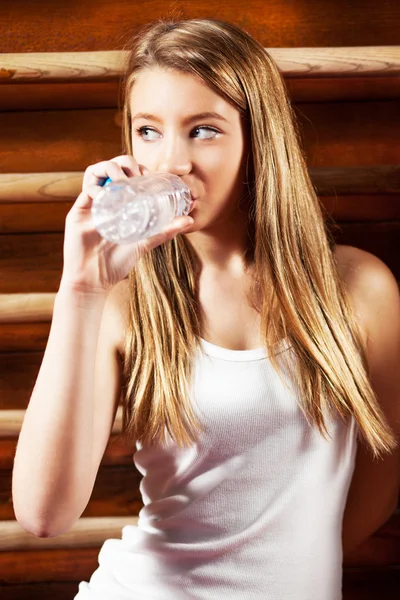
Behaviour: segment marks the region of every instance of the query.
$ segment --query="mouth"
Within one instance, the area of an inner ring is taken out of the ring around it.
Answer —
[[[192,196],[191,197],[191,202],[190,204],[189,211],[193,208],[194,202],[195,202],[197,198]]]

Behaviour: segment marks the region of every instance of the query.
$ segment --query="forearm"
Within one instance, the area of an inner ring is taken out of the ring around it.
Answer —
[[[60,288],[55,300],[52,324],[41,367],[28,405],[18,441],[13,470],[12,487],[13,502],[16,517],[25,528],[38,536],[48,531],[67,529],[77,516],[89,494],[91,467],[94,380],[96,348],[105,298],[99,297],[86,298],[69,290]]]

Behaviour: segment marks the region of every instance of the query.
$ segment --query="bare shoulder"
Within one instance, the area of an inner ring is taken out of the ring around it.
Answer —
[[[386,318],[398,309],[399,288],[395,276],[386,264],[379,258],[373,254],[356,247],[344,245],[336,245],[335,254],[339,275],[345,283],[351,301],[366,336],[386,314]]]
[[[114,286],[109,293],[107,297],[106,307],[107,315],[111,325],[109,329],[110,333],[113,337],[113,341],[120,355],[123,356],[125,335],[128,323],[129,305],[129,283],[127,279],[124,279]]]

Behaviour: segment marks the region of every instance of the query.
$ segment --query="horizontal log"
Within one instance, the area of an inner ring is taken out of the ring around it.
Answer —
[[[17,563],[30,564],[32,554],[34,554],[33,569],[39,565],[44,569],[44,565],[48,566],[50,578],[54,561],[60,562],[63,556],[65,563],[65,571],[66,577],[71,577],[71,571],[76,581],[66,581],[60,576],[60,582],[46,581],[39,581],[32,583],[17,583],[13,585],[0,585],[0,593],[3,600],[21,600],[21,598],[32,600],[72,600],[78,592],[79,581],[88,581],[91,575],[98,566],[97,558],[98,550],[94,549],[75,551],[71,557],[69,551],[48,551],[46,559],[41,552],[39,557],[37,557],[38,552],[32,553],[19,554],[16,562],[14,553],[3,554],[5,572],[10,573],[9,567]],[[397,569],[388,569],[377,571],[364,569],[354,577],[352,570],[344,570],[343,579],[343,600],[394,600],[398,600],[399,581],[400,577]]]
[[[0,113],[0,161],[3,173],[18,173],[63,172],[69,171],[82,172],[91,164],[114,157],[121,154],[121,138],[120,115],[117,109],[93,109],[89,110],[76,110],[42,111]]]
[[[46,346],[50,330],[51,322],[34,323],[0,323],[0,352],[3,353],[7,352],[30,351],[44,350]]]
[[[343,600],[396,600],[398,597],[398,591],[400,588],[400,569],[397,565],[396,567],[384,567],[372,569],[358,568],[348,568],[344,570],[343,577]]]
[[[89,581],[91,575],[98,566],[98,556],[100,545],[96,547],[50,548],[15,552],[7,551],[2,551],[2,580],[4,587],[0,586],[1,599],[12,600],[19,600],[23,598],[53,599],[61,597],[57,595],[44,596],[42,590],[47,582],[51,582],[53,594],[57,580],[62,585],[75,580],[74,592],[64,598],[70,600],[78,590],[78,582],[83,581]],[[398,567],[382,565],[378,567],[343,567],[343,600],[397,600],[398,587],[400,571]],[[40,595],[31,595],[26,592],[30,589],[35,593],[40,591]],[[29,583],[36,583],[35,587],[29,588]],[[18,589],[21,595],[14,595]],[[113,535],[114,540],[121,535]],[[40,542],[47,542],[47,539],[41,539]]]
[[[86,82],[44,83],[20,83],[5,85],[0,85],[0,111],[47,110],[61,109],[118,108],[118,102],[120,85],[118,81],[111,80],[103,82],[90,81]],[[397,90],[396,78],[378,78],[383,83],[378,86],[373,82],[377,80],[369,76],[362,88],[355,81],[353,92],[348,94],[349,99],[360,93],[363,98],[367,97],[379,99],[395,98],[400,96],[400,90]],[[340,93],[340,79],[335,79],[335,87],[326,83],[328,97],[335,100],[335,92],[333,88],[337,90],[336,94]],[[303,88],[299,92],[300,98],[306,96],[306,92]],[[323,95],[323,90],[318,94]]]
[[[337,242],[344,245],[350,245],[362,249],[379,257],[392,271],[396,279],[400,281],[400,222],[398,221],[372,223],[356,222],[340,223],[340,231],[334,233]]]
[[[4,173],[0,174],[0,203],[41,203],[70,202],[74,201],[81,191],[84,173],[82,170],[77,172],[62,172],[48,173],[44,172],[34,173]]]
[[[11,322],[16,323],[48,321],[52,319],[53,310],[55,297],[56,293],[28,294],[0,294],[0,323],[7,323]]]
[[[136,525],[138,520],[137,516],[120,517],[113,517],[98,517],[80,518],[67,533],[56,537],[46,538],[39,538],[25,531],[19,523],[14,520],[1,522],[0,535],[0,552],[9,551],[45,550],[61,548],[84,548],[100,546],[106,539],[113,538],[121,538],[121,532],[123,527],[127,525]]]
[[[2,274],[0,281],[0,294],[33,293],[53,293],[58,291],[62,274],[63,260],[63,233],[33,233],[27,234],[0,235],[0,270]],[[400,221],[394,220],[385,222],[340,222],[340,227],[329,224],[337,243],[355,246],[375,254],[385,262],[393,272],[396,278],[400,280],[400,255],[399,250],[400,228]]]
[[[97,51],[93,52],[49,52],[5,53],[1,55],[1,74],[0,81],[1,85],[18,82],[73,81],[98,81],[117,80],[122,74],[127,55],[125,51]]]
[[[120,517],[111,516],[99,517],[81,517],[67,533],[56,537],[48,538],[38,538],[25,531],[16,520],[1,521],[0,540],[0,552],[16,551],[85,548],[99,546],[108,538],[121,538],[122,528],[126,525],[137,525],[138,517],[131,515]],[[389,544],[389,536],[384,537],[381,529],[360,545],[362,552],[358,551],[359,560],[355,559],[356,553],[351,561],[345,560],[344,565],[348,567],[363,566],[379,566],[400,564],[399,554],[394,554],[393,550],[399,549],[400,539],[400,530],[397,530],[397,536],[393,534]],[[379,540],[381,549],[379,552],[374,552],[380,547],[375,543]]]
[[[326,77],[392,76],[400,74],[400,46],[366,46],[362,47],[282,48],[266,48],[285,78]],[[123,73],[128,57],[127,51],[97,51],[93,52],[49,52],[5,53],[1,55],[0,85],[18,82],[71,81],[99,81],[116,80]]]
[[[16,202],[2,203],[0,199],[0,234],[31,233],[55,233],[64,231],[66,217],[74,202],[35,202],[22,203]],[[353,195],[319,196],[325,213],[339,222],[344,221],[387,221],[400,219],[400,195],[389,194],[371,195]]]
[[[81,517],[106,517],[110,516],[117,517],[137,516],[143,504],[140,488],[140,483],[142,476],[131,461],[131,465],[115,465],[99,468],[93,490],[88,503]],[[0,473],[0,530],[2,521],[8,521],[16,519],[11,501],[12,479],[12,470],[7,470]]]
[[[25,414],[25,410],[10,410],[0,409],[0,438],[5,439],[15,438],[19,435]],[[122,407],[118,407],[114,423],[112,429],[112,434],[117,434],[121,432],[122,422]]]
[[[42,600],[42,595],[24,595],[29,591],[34,594],[46,583],[51,583],[53,591],[58,589],[54,582],[64,585],[68,582],[75,581],[74,594],[67,596],[68,600],[72,600],[78,591],[78,581],[87,581],[98,566],[99,547],[92,548],[71,548],[39,549],[24,551],[1,551],[0,576],[0,598],[12,598],[16,600],[31,600],[35,598]],[[49,596],[50,600],[58,599],[58,595]],[[14,588],[22,595],[13,595]]]
[[[3,2],[0,26],[3,52],[19,52],[113,50],[123,47],[132,34],[151,20],[165,17],[184,18],[215,16],[241,25],[263,45],[275,47],[328,46],[370,46],[399,44],[398,27],[398,0],[387,0],[379,3],[374,0],[336,0],[328,2],[309,2],[305,0],[297,0],[293,6],[282,0],[269,0],[266,10],[259,0],[247,0],[245,12],[241,1],[237,0],[215,4],[205,5],[203,0],[187,1],[166,5],[165,0],[152,0],[151,4],[121,0],[101,0],[94,11],[92,2],[75,2],[72,7],[57,3],[52,0],[41,0],[41,12],[37,11],[31,0],[18,0],[18,2]]]
[[[0,161],[3,173],[82,172],[91,164],[121,154],[121,113],[115,109],[93,109],[87,110],[36,111],[0,113]],[[365,167],[374,168],[378,165],[400,165],[400,150],[397,128],[393,126],[400,112],[400,100],[387,102],[304,103],[293,106],[298,119],[304,153],[309,168],[318,167]]]
[[[339,195],[325,196],[319,195],[324,211],[325,217],[332,217],[337,223],[357,221],[361,222],[388,221],[400,219],[400,195],[379,194],[381,195],[364,194],[366,195]],[[1,204],[0,206],[0,215],[1,213]]]
[[[311,167],[309,171],[312,182],[320,196],[330,196],[334,194],[342,195],[393,194],[400,195],[400,166],[396,165],[377,165],[369,167]],[[1,197],[1,185],[2,181],[0,176],[0,199]]]
[[[56,292],[59,288],[62,273],[63,261],[63,234],[55,233],[48,234],[30,234],[0,235],[0,269],[2,276],[0,283],[0,293],[41,292]]]
[[[72,600],[78,592],[78,587],[79,581],[43,582],[25,583],[22,576],[21,583],[11,584],[0,584],[0,593],[2,600],[19,600],[23,599],[36,600],[54,600],[55,597],[58,600]],[[94,565],[92,569],[87,572],[93,572],[96,567],[96,550],[85,551],[92,554],[90,564]],[[7,556],[11,558],[4,562],[4,571],[12,562],[13,556],[15,561],[15,556],[12,552]],[[18,555],[18,559],[29,561],[32,553],[28,553],[24,556]]]
[[[0,103],[0,111],[46,110],[67,109],[117,108],[119,103],[120,83],[111,80],[104,82],[95,82],[39,83],[20,83],[1,86]],[[303,79],[297,78],[285,79],[291,103],[316,102],[333,102],[349,100],[353,101],[368,100],[392,100],[400,98],[400,79],[396,76],[374,77],[373,76],[344,78],[339,77],[309,78]]]
[[[71,209],[75,200],[71,201],[47,202],[21,202],[17,200],[7,203],[0,200],[0,234],[31,233],[49,233],[64,232],[66,216]],[[329,188],[333,196],[319,196],[325,213],[337,221],[384,221],[400,219],[400,194],[334,195],[334,188]]]
[[[22,203],[13,201],[12,203],[2,203],[0,200],[0,234],[31,233],[49,233],[64,232],[66,217],[73,205],[73,201],[41,202],[32,202]],[[393,211],[389,208],[385,215],[391,215]],[[384,198],[389,198],[392,196],[384,196]]]
[[[392,77],[361,77],[343,78],[339,77],[309,78],[305,79],[297,78],[286,78],[285,81],[291,102],[295,104],[315,102],[327,102],[377,100],[392,100],[400,98],[400,79],[396,76]],[[31,102],[30,98],[25,98],[27,108],[30,108]],[[73,107],[80,99],[74,100],[71,95],[70,97]],[[19,94],[14,103],[23,102]],[[2,107],[2,101],[0,98],[0,110]],[[15,86],[7,86],[12,90]],[[7,109],[7,104],[5,103],[3,108]],[[35,97],[35,93],[33,91],[33,101]],[[13,105],[9,102],[9,107]],[[36,107],[40,108],[40,104]]]
[[[400,165],[400,145],[398,141],[398,130],[393,124],[397,122],[400,111],[400,104],[397,100],[390,102],[345,102],[309,103],[297,104],[293,106],[294,112],[297,117],[301,141],[307,163],[309,168],[316,167],[372,167],[379,165]]]
[[[100,547],[92,548],[70,548],[39,549],[32,551],[2,552],[2,580],[7,586],[0,588],[2,599],[11,597],[16,600],[23,598],[33,598],[33,596],[6,596],[15,586],[10,584],[34,582],[42,585],[46,582],[65,582],[75,579],[77,592],[79,581],[89,581],[91,575],[98,566],[98,554]],[[387,567],[383,565],[381,568],[349,567],[344,567],[344,590],[348,589],[352,580],[357,586],[372,585],[376,596],[367,594],[351,596],[351,600],[397,600],[398,596],[394,594],[387,596],[380,593],[388,590],[388,585],[394,585],[398,579],[400,572],[397,567]],[[393,587],[392,592],[398,592],[398,588]],[[55,596],[48,596],[53,600]],[[36,597],[42,599],[42,595]],[[348,598],[345,594],[344,600]],[[67,599],[71,600],[72,596]]]
[[[101,468],[105,467],[126,465],[131,467],[132,461],[133,449],[124,442],[120,435],[116,434],[112,434],[109,439],[103,456],[100,464]],[[0,437],[0,470],[12,470],[15,456],[18,437],[3,438]],[[26,400],[26,404],[28,404],[29,396]],[[16,435],[19,435],[19,429]]]
[[[38,203],[74,202],[81,191],[84,172],[80,172],[0,173],[0,204],[5,203],[17,204]],[[334,194],[356,195],[367,194],[400,194],[400,165],[375,165],[370,167],[311,167],[309,171],[311,179],[320,196],[330,196]],[[48,206],[44,208],[48,213]]]

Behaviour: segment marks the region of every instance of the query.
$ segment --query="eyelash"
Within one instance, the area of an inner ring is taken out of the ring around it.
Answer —
[[[143,136],[141,135],[144,130],[155,131],[153,128],[146,126],[140,126],[142,127],[135,128],[136,133],[141,137]],[[195,127],[192,131],[194,131],[202,129],[212,131],[216,133],[220,133],[218,130],[210,126],[197,126],[199,127]],[[208,140],[215,138],[204,138]],[[155,141],[153,140],[143,140],[146,141]]]

